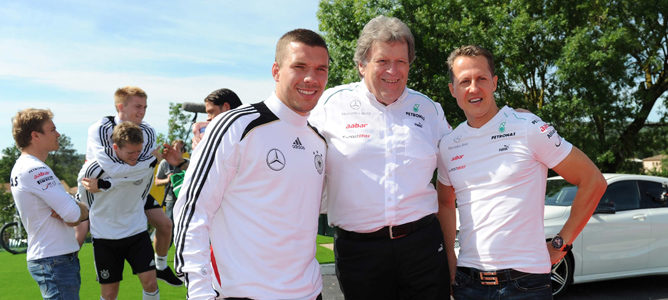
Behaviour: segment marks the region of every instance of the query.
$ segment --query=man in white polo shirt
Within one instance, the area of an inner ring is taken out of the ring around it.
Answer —
[[[572,243],[587,223],[606,187],[606,183],[597,167],[583,153],[560,136],[553,127],[531,113],[519,113],[508,107],[498,108],[493,95],[497,85],[492,54],[479,46],[464,46],[453,51],[448,59],[451,81],[449,85],[451,93],[468,119],[440,142],[440,159],[443,167],[439,166],[438,172],[440,199],[454,216],[455,197],[460,221],[459,241],[460,246],[454,290],[455,299],[552,299],[550,283],[550,265],[557,262],[566,255]],[[546,244],[543,226],[544,201],[548,168],[552,169],[578,188],[568,220],[558,235]],[[454,228],[450,228],[447,234],[454,235]]]
[[[54,173],[44,162],[47,158],[49,152],[59,149],[58,139],[60,135],[51,119],[53,115],[49,110],[27,109],[17,113],[12,121],[13,125],[12,133],[17,146],[22,152],[12,169],[10,181],[12,195],[28,237],[27,264],[30,273],[39,286],[43,299],[79,299],[79,291],[81,282],[79,261],[77,255],[79,247],[72,227],[88,217],[88,210],[85,205],[76,201],[67,193]],[[53,211],[60,217],[51,217]]]
[[[336,269],[341,288],[346,299],[446,299],[449,295],[449,272],[446,254],[454,261],[454,235],[450,247],[444,246],[441,228],[449,220],[434,216],[439,209],[436,190],[431,183],[437,165],[438,143],[451,129],[448,124],[441,106],[422,94],[406,87],[410,65],[415,58],[414,39],[410,29],[397,18],[380,16],[368,22],[360,34],[354,58],[362,81],[327,89],[309,121],[320,130],[328,142],[326,181],[326,201],[329,224],[336,227],[335,242]]]
[[[321,299],[322,281],[319,264],[315,258],[317,226],[324,173],[326,143],[316,130],[307,123],[308,114],[316,104],[327,82],[329,56],[325,42],[316,32],[298,28],[283,35],[277,43],[275,62],[272,67],[272,74],[276,84],[275,92],[265,101],[248,106],[242,106],[216,116],[207,127],[202,140],[195,149],[174,209],[176,232],[174,241],[176,246],[175,261],[177,275],[183,277],[188,289],[188,299],[237,298],[264,299]],[[220,276],[220,288],[213,288],[209,244],[212,248]]]

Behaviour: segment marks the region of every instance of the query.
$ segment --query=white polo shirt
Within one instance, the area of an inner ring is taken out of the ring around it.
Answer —
[[[501,109],[493,118],[480,128],[472,128],[464,121],[447,137],[440,142],[440,158],[446,167],[438,171],[439,181],[445,185],[453,186],[456,193],[460,224],[458,266],[470,267],[485,270],[495,270],[511,268],[530,273],[550,273],[549,255],[546,247],[543,223],[547,170],[557,165],[571,152],[572,145],[558,135],[555,129],[530,113],[519,113],[506,106]]]
[[[189,299],[209,299],[217,295],[212,286],[212,271],[208,248],[212,246],[220,276],[221,288],[218,293],[224,297],[246,297],[254,299],[315,299],[322,289],[320,266],[315,258],[317,227],[324,174],[326,147],[325,141],[314,129],[307,125],[307,117],[297,114],[273,95],[264,102],[238,108],[219,115],[209,124],[201,142],[194,152],[174,209],[176,251],[175,256],[176,273],[185,277]]]
[[[377,101],[362,81],[332,88],[325,91],[309,120],[325,137],[328,143],[325,196],[330,225],[357,232],[371,232],[388,225],[398,225],[417,220],[438,210],[436,190],[430,182],[437,166],[438,143],[451,129],[440,105],[422,94],[407,88],[395,102],[386,106]]]
[[[80,209],[73,198],[67,193],[54,173],[44,162],[29,154],[21,154],[12,169],[10,181],[12,195],[21,217],[21,221],[25,228],[28,236],[27,260],[33,260],[71,253],[79,250],[78,242],[76,241],[73,228],[63,222],[76,222],[81,214]],[[56,212],[63,220],[51,216],[52,210]]]

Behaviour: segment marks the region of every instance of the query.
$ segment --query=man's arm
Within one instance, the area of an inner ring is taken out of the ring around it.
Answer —
[[[596,166],[582,151],[575,147],[571,151],[565,159],[552,169],[570,183],[578,187],[571,209],[569,217],[559,234],[563,239],[565,244],[572,244],[585,226],[596,208],[599,201],[606,189],[607,183],[599,170]],[[559,261],[567,253],[555,249],[548,244],[551,262],[553,264]]]
[[[186,283],[190,299],[212,299],[216,294],[212,287],[212,269],[209,249],[210,245],[210,225],[215,212],[220,208],[227,185],[236,174],[236,168],[238,157],[238,147],[239,135],[231,136],[234,129],[226,130],[214,130],[218,135],[205,135],[201,145],[195,149],[192,158],[193,167],[187,169],[179,195],[174,207],[174,217],[175,229],[174,242],[176,247],[175,256],[175,270],[178,276],[187,278]],[[206,156],[216,152],[214,164],[207,169]],[[206,143],[209,138],[221,140],[220,146],[216,147],[216,143]],[[223,126],[222,122],[218,123],[214,121],[209,126]]]
[[[456,234],[456,204],[455,206],[456,198],[454,188],[443,184],[439,181],[437,185],[438,201],[438,217],[443,234],[444,240],[444,245],[447,257],[450,274],[450,278],[451,284],[454,284],[457,260],[454,249]]]
[[[171,175],[171,173],[168,173],[169,168],[168,166],[168,162],[164,159],[159,165],[154,182],[156,186],[163,186],[169,183]]]

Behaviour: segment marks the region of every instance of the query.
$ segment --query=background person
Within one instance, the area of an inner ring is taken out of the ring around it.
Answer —
[[[45,163],[49,152],[59,150],[59,134],[52,120],[53,114],[48,110],[30,108],[20,111],[13,119],[12,133],[17,147],[22,151],[11,172],[10,183],[12,195],[28,237],[27,264],[29,272],[38,285],[43,299],[79,299],[79,292],[81,281],[79,260],[76,254],[80,248],[75,237],[74,231],[71,227],[88,218],[88,210],[85,205],[76,201],[67,193],[54,173]],[[53,211],[60,217],[51,217]]]
[[[90,209],[90,231],[93,238],[93,249],[97,279],[100,285],[102,299],[117,299],[125,261],[129,263],[134,274],[138,276],[143,289],[142,300],[159,299],[159,290],[157,285],[153,247],[146,226],[147,220],[144,210],[145,199],[150,191],[155,163],[145,168],[143,176],[139,180],[110,183],[111,178],[96,160],[87,160],[78,175],[78,198],[86,203]],[[143,146],[143,133],[141,128],[132,122],[127,121],[119,124],[112,131],[113,150],[116,158],[130,166],[137,165]],[[105,192],[100,192],[100,188],[105,188]]]
[[[439,209],[436,190],[430,182],[437,166],[438,141],[451,130],[440,105],[422,94],[406,87],[410,65],[415,60],[414,39],[409,28],[397,18],[378,16],[367,23],[360,34],[354,57],[362,81],[335,87],[327,90],[309,120],[325,137],[328,143],[326,181],[327,212],[330,225],[336,227],[335,240],[336,273],[345,299],[444,299],[449,297],[449,279],[446,252],[454,263],[454,235],[451,245],[444,245],[441,227],[451,220],[440,216],[440,226],[435,214]]]
[[[157,186],[164,186],[164,194],[163,205],[165,208],[165,212],[168,218],[173,222],[173,209],[176,198],[175,194],[173,192],[172,186],[170,179],[173,174],[181,172],[184,165],[188,163],[188,159],[184,159],[183,165],[179,166],[178,165],[174,166],[170,165],[168,161],[164,159],[160,162],[154,183]],[[177,139],[171,143],[172,148],[176,149],[182,156],[185,151],[185,146],[183,140]]]
[[[463,46],[453,51],[448,58],[451,81],[448,88],[468,119],[440,142],[440,159],[444,165],[438,172],[440,200],[453,211],[456,199],[460,222],[459,241],[460,246],[454,290],[455,299],[553,299],[550,283],[550,266],[564,257],[592,214],[606,187],[606,182],[598,169],[585,154],[558,135],[555,129],[533,114],[516,112],[507,106],[499,109],[494,98],[497,82],[492,53],[478,46]],[[546,181],[548,167],[578,187],[568,220],[560,232],[546,246],[543,224]],[[455,228],[447,228],[446,235],[455,235]]]
[[[193,130],[192,149],[194,149],[201,139],[203,135],[204,129],[214,117],[221,113],[234,109],[242,105],[242,103],[238,96],[231,90],[226,88],[222,88],[212,92],[204,99],[205,105],[205,109],[207,113],[207,120],[203,122],[198,122],[193,125]]]
[[[134,181],[142,178],[143,171],[154,159],[153,153],[157,150],[155,131],[149,124],[143,121],[147,107],[147,94],[141,88],[133,86],[118,88],[114,94],[114,103],[117,112],[117,116],[106,116],[89,127],[86,155],[86,160],[96,160],[110,177],[112,185],[116,181]],[[177,286],[183,284],[175,275],[167,263],[167,254],[171,243],[173,223],[166,215],[157,201],[149,193],[144,207],[148,222],[156,229],[155,240],[155,254],[157,277],[171,285]],[[144,146],[141,152],[136,166],[130,166],[124,163],[115,156],[112,147],[111,135],[115,125],[125,121],[133,122],[141,128],[143,132]],[[83,224],[78,230],[86,231],[87,224]],[[81,243],[85,236],[85,232],[78,235]]]

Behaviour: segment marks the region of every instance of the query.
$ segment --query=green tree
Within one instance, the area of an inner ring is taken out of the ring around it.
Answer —
[[[174,103],[170,102],[169,107],[168,131],[166,139],[164,139],[164,135],[158,135],[158,139],[159,141],[161,136],[163,139],[163,143],[169,143],[176,139],[180,139],[184,141],[187,149],[191,143],[190,127],[191,121],[191,117],[185,114],[181,108],[182,104],[178,103]],[[161,145],[162,143],[158,144]]]
[[[58,150],[50,153],[45,163],[53,170],[55,174],[60,180],[64,180],[71,188],[77,185],[77,176],[85,160],[84,155],[77,153],[73,146],[69,137],[63,134],[59,139],[59,144],[60,146]]]
[[[352,58],[358,35],[365,23],[379,14],[398,17],[410,27],[416,39],[416,60],[411,67],[408,83],[409,87],[424,93],[442,104],[450,123],[455,125],[466,119],[449,92],[446,60],[450,51],[464,44],[479,44],[495,53],[497,74],[499,81],[496,97],[499,104],[526,108],[557,126],[561,135],[585,151],[604,171],[611,172],[624,169],[626,159],[649,151],[653,155],[668,147],[666,135],[666,112],[655,126],[646,126],[649,112],[657,100],[664,104],[668,85],[667,21],[664,14],[668,9],[668,0],[634,2],[626,0],[606,1],[544,1],[530,0],[465,2],[456,0],[331,0],[320,2],[318,17],[334,63],[330,69],[329,86],[359,80]],[[652,139],[652,145],[640,143]]]
[[[14,165],[16,160],[17,160],[21,153],[19,149],[15,146],[8,147],[2,150],[2,157],[0,160],[0,182],[5,183],[9,182],[11,171]]]

